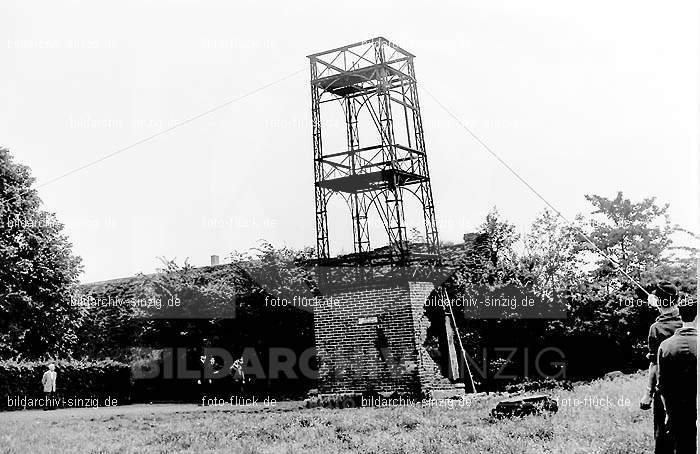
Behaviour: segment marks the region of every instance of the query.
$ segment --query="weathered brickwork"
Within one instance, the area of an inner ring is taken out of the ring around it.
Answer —
[[[321,362],[319,392],[323,394],[363,392],[397,392],[417,395],[429,393],[430,389],[444,389],[452,387],[452,383],[441,375],[440,369],[422,346],[429,323],[424,315],[424,304],[434,287],[431,282],[411,282],[407,280],[377,281],[371,284],[337,286],[324,292],[328,302],[316,308],[314,318],[316,345]]]

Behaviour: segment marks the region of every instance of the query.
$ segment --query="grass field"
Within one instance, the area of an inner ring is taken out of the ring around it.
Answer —
[[[499,398],[494,397],[472,402],[468,406],[440,407],[412,406],[337,410],[329,409],[301,409],[298,402],[282,402],[274,406],[222,407],[198,407],[194,405],[138,405],[108,408],[66,409],[45,412],[33,410],[0,413],[0,451],[15,453],[38,452],[148,452],[325,453],[350,452],[385,453],[641,453],[653,451],[651,413],[638,410],[638,399],[645,385],[642,373],[579,385],[570,391],[554,390],[548,393],[559,401],[559,412],[550,416],[533,416],[509,420],[492,420],[488,414]]]

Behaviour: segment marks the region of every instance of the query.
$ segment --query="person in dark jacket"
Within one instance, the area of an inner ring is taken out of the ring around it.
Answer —
[[[662,342],[658,351],[658,390],[663,400],[667,418],[668,432],[674,454],[696,453],[697,431],[696,421],[697,417],[697,330],[696,326],[697,310],[697,304],[693,302],[685,302],[680,304],[679,309],[684,325],[675,331],[674,335]]]
[[[657,389],[657,355],[658,349],[662,342],[671,337],[678,328],[682,327],[682,321],[679,314],[678,303],[678,291],[670,282],[660,282],[649,296],[649,304],[656,306],[660,313],[656,320],[650,327],[648,337],[648,352],[647,357],[650,362],[648,373],[648,382],[646,392],[640,402],[640,408],[644,410],[653,409],[655,447],[654,454],[663,454],[671,452],[665,423],[666,415],[663,403]]]

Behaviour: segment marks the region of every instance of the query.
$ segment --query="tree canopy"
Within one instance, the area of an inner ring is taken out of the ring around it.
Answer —
[[[70,304],[71,287],[76,284],[81,268],[81,260],[72,253],[71,244],[63,232],[63,227],[54,214],[43,210],[41,201],[33,187],[34,180],[28,167],[14,162],[8,149],[0,148],[0,356],[6,357],[20,354],[31,357],[47,354],[70,354],[77,340],[75,330],[80,319],[79,310]]]

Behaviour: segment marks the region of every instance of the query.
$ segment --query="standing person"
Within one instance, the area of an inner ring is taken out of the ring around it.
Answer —
[[[207,362],[213,362],[213,358],[209,357],[206,353],[200,356],[200,379],[197,380],[197,384],[199,389],[200,403],[199,405],[206,406],[208,405],[207,401],[213,398],[212,391],[212,381],[209,375],[208,370]]]
[[[696,423],[697,417],[696,401],[697,397],[697,304],[693,302],[685,302],[678,307],[683,321],[683,327],[677,330],[673,336],[663,342],[658,351],[658,388],[666,409],[670,441],[675,454],[696,453],[697,429]]]
[[[213,388],[210,374],[213,366],[214,358],[209,354],[210,342],[207,338],[203,338],[201,344],[202,344],[201,353],[199,357],[200,377],[197,381],[199,392],[200,401],[198,405],[205,406],[209,404],[206,402],[214,397],[212,394]]]
[[[234,390],[237,391],[237,395],[242,396],[244,395],[245,387],[245,375],[243,367],[244,362],[244,358],[242,356],[234,362],[230,369],[232,378],[234,383]]]
[[[655,454],[662,454],[672,452],[665,424],[666,415],[663,403],[657,389],[657,355],[658,349],[662,342],[672,336],[677,329],[682,327],[683,323],[679,315],[678,302],[678,291],[670,282],[660,282],[649,296],[648,304],[656,306],[660,313],[655,322],[650,326],[648,338],[648,352],[647,357],[650,362],[648,373],[648,382],[646,392],[640,402],[640,409],[647,410],[653,407],[654,432],[655,444]]]
[[[56,393],[56,384],[57,374],[55,370],[55,366],[52,362],[48,366],[48,370],[43,374],[42,379],[42,383],[44,391],[44,410],[48,410],[49,408],[53,408],[54,401]]]

